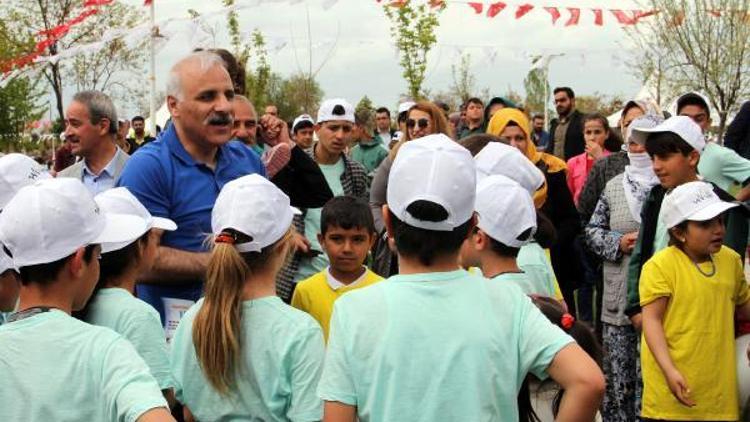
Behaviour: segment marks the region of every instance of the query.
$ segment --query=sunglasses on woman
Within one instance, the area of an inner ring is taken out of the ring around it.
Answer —
[[[423,129],[427,128],[429,124],[429,120],[426,118],[422,118],[417,120],[412,119],[408,119],[406,122],[406,127],[412,129],[410,128],[414,128],[418,124],[419,128]]]

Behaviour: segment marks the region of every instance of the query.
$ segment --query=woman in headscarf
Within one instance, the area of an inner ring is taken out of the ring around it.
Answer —
[[[552,263],[566,302],[572,309],[575,303],[573,295],[576,285],[581,278],[581,269],[573,249],[573,242],[580,229],[580,221],[566,182],[566,166],[564,161],[552,155],[538,151],[530,137],[530,127],[528,117],[516,108],[503,108],[495,113],[489,123],[486,133],[498,136],[510,145],[516,147],[533,163],[541,170],[545,177],[545,183],[534,195],[535,206],[549,218],[557,231],[557,239],[550,249]],[[575,314],[573,308],[570,313]]]
[[[640,225],[640,211],[643,202],[651,190],[659,181],[654,172],[651,160],[645,151],[645,147],[634,142],[628,142],[626,153],[630,160],[623,173],[614,177],[607,183],[590,220],[585,228],[585,241],[590,250],[603,261],[602,314],[602,337],[605,353],[603,364],[607,385],[602,411],[603,420],[617,422],[635,421],[639,408],[635,400],[637,380],[636,368],[638,333],[632,326],[630,320],[624,313],[627,303],[627,270],[633,248],[636,242]],[[633,121],[632,126],[643,129],[656,126],[661,120],[653,115],[644,115]]]

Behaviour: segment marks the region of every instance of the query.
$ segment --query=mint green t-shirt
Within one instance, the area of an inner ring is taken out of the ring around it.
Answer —
[[[189,408],[198,421],[317,421],[322,419],[322,401],[316,396],[315,391],[322,369],[324,356],[324,344],[322,331],[318,323],[306,313],[286,305],[277,296],[242,302],[242,328],[240,366],[235,371],[236,386],[232,388],[229,396],[222,396],[211,386],[204,374],[197,359],[192,334],[194,318],[203,304],[204,299],[199,300],[182,318],[172,342],[172,369],[177,384],[175,390],[177,399]]]
[[[148,366],[152,375],[156,380],[162,390],[172,388],[174,384],[171,373],[165,333],[158,312],[150,305],[134,296],[126,290],[121,288],[105,288],[98,291],[89,304],[89,309],[86,319],[88,323],[109,328],[122,335],[132,344]]]
[[[750,161],[737,154],[734,150],[724,147],[713,142],[708,142],[704,150],[701,155],[698,166],[698,172],[706,181],[714,183],[723,190],[728,192],[733,184],[742,184],[750,178]]]
[[[316,208],[306,210],[304,222],[305,226],[305,236],[310,243],[311,249],[322,252],[322,248],[318,241],[317,236],[320,231],[321,217],[322,208]],[[341,177],[345,170],[344,162],[341,158],[336,164],[328,165],[318,164],[334,197],[344,195]],[[300,261],[300,265],[295,279],[295,283],[302,281],[321,271],[329,265],[329,261],[325,253],[323,253],[313,258],[304,258]]]
[[[529,276],[529,274],[524,272],[518,273],[504,273],[490,279],[494,282],[509,283],[513,284],[520,289],[522,293],[529,295],[533,294],[546,296],[547,297],[554,297],[554,286],[539,285],[538,281]]]
[[[544,249],[536,242],[531,242],[521,247],[516,260],[518,266],[524,273],[524,282],[519,285],[524,293],[529,294],[537,294],[549,297],[556,297],[555,279],[551,264]]]
[[[549,321],[514,284],[496,283],[458,270],[452,272],[397,275],[365,289],[351,291],[336,301],[332,317],[325,368],[318,389],[319,396],[325,401],[336,401],[357,407],[359,421],[513,421],[518,419],[517,394],[524,377],[530,372],[543,379],[547,378],[546,370],[558,352],[573,340]]]
[[[663,205],[659,211],[655,232],[653,246],[653,252],[654,254],[660,251],[668,246],[669,238],[668,231],[665,224],[663,220]]]
[[[0,371],[4,385],[0,391],[0,421],[118,421],[133,422],[149,410],[168,406],[163,395],[145,363],[130,343],[120,335],[107,328],[94,326],[80,321],[61,311],[55,309],[0,326]]]

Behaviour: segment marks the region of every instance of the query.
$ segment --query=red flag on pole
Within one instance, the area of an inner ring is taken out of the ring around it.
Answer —
[[[516,19],[519,19],[525,15],[534,8],[534,6],[530,4],[522,4],[524,5],[519,5],[516,11],[515,16]]]
[[[489,18],[493,18],[497,15],[503,10],[504,10],[507,5],[503,2],[497,2],[490,5],[487,11],[487,15]]]
[[[150,6],[153,0],[145,0],[144,2],[144,6]]]
[[[483,11],[483,3],[477,2],[469,2],[468,5],[473,8],[476,14],[481,14]]]
[[[544,7],[544,8],[551,16],[552,20],[552,24],[554,25],[561,15],[557,7]]]
[[[602,26],[603,24],[603,13],[602,9],[592,9],[592,11],[595,17],[594,24],[598,26]]]
[[[580,8],[567,8],[570,13],[570,16],[568,20],[565,24],[565,26],[573,26],[578,25],[580,17]]]

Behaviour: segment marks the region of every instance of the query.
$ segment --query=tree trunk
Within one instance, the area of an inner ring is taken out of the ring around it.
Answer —
[[[728,115],[727,111],[720,111],[718,112],[719,116],[719,123],[717,135],[717,142],[721,145],[725,144],[724,143],[723,137],[726,127],[727,117]]]
[[[62,83],[60,73],[59,64],[52,64],[50,65],[52,76],[52,87],[55,95],[57,111],[60,119],[64,120],[63,96],[62,91]]]

